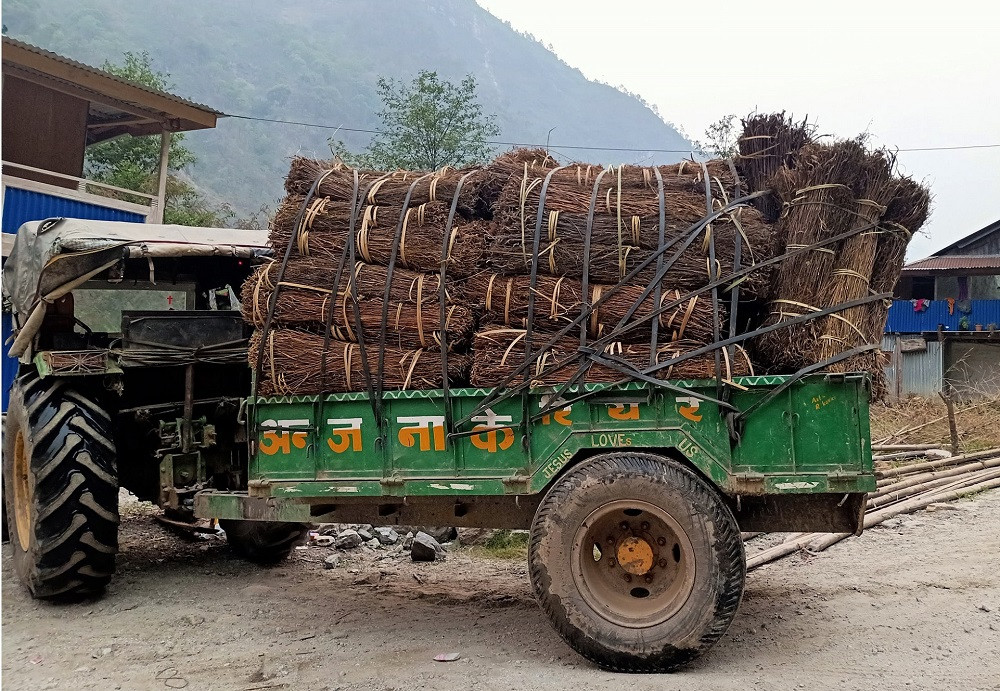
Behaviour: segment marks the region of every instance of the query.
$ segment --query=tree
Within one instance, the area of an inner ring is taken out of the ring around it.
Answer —
[[[381,130],[373,139],[365,153],[359,155],[351,154],[341,141],[331,138],[329,142],[332,153],[349,164],[384,169],[434,170],[444,166],[461,167],[483,162],[491,155],[492,147],[487,140],[500,134],[495,115],[485,115],[477,97],[475,77],[468,75],[458,84],[439,78],[436,72],[423,70],[409,83],[383,77],[378,78],[378,92],[384,107],[378,114],[382,122]]]
[[[157,186],[161,143],[158,135],[136,137],[125,135],[87,147],[84,168],[85,176],[95,181],[150,194],[155,193]],[[210,226],[224,225],[234,214],[227,205],[214,205],[204,197],[195,185],[176,175],[196,161],[194,154],[183,145],[184,134],[175,132],[171,137],[168,165],[168,177],[163,223]],[[158,90],[167,91],[173,88],[168,73],[154,71],[150,54],[126,52],[120,65],[106,61],[102,66],[103,70],[127,80]]]
[[[711,124],[705,131],[706,142],[696,141],[695,146],[703,153],[721,158],[732,157],[738,153],[738,144],[739,132],[737,128],[739,120],[735,114],[729,114]]]

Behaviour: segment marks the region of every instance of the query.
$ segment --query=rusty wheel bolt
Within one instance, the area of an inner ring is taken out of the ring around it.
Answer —
[[[611,558],[608,563],[609,567],[613,568],[614,567],[618,564],[617,563],[615,559]]]
[[[630,529],[630,525],[626,522],[622,522],[620,525],[621,530],[626,531]]]
[[[627,574],[626,573],[623,577],[625,582],[631,582],[632,578],[631,575]]]
[[[658,565],[662,568],[666,568],[668,563],[666,559],[661,558],[658,563]]]
[[[657,537],[657,544],[660,546],[665,546],[667,540],[663,537],[659,537],[658,539]]]
[[[607,539],[607,543],[609,544],[613,544],[614,542],[614,538],[611,536],[610,535]]]
[[[650,584],[653,580],[653,576],[649,574],[647,574],[644,578],[645,583]]]
[[[644,530],[649,530],[650,526],[651,525],[647,522],[642,522],[641,525],[641,529]]]

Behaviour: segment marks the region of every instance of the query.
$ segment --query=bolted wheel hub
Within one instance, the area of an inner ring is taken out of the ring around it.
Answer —
[[[617,560],[621,567],[630,574],[640,576],[648,573],[654,564],[655,560],[652,548],[643,538],[631,535],[620,542],[617,551]]]
[[[637,628],[651,626],[666,620],[679,610],[691,594],[695,578],[693,548],[687,535],[670,515],[655,505],[643,501],[620,500],[608,503],[596,509],[578,529],[573,551],[574,577],[582,597],[601,617],[619,625]]]

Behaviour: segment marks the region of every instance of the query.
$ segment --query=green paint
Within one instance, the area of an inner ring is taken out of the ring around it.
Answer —
[[[738,444],[732,444],[725,419],[714,404],[634,383],[617,387],[586,385],[599,394],[533,422],[526,442],[521,397],[497,403],[461,431],[480,429],[474,436],[447,436],[445,419],[458,420],[473,411],[490,389],[454,389],[446,401],[441,391],[386,391],[383,401],[385,428],[379,429],[366,393],[260,398],[250,407],[258,424],[257,449],[250,463],[251,480],[263,480],[270,496],[295,501],[325,497],[436,496],[479,496],[541,492],[578,453],[594,450],[675,450],[729,494],[863,492],[874,489],[868,421],[868,384],[863,376],[815,375],[799,381],[748,417]],[[731,401],[738,409],[746,409],[787,378],[770,376],[737,378]],[[673,382],[680,387],[715,395],[715,380]],[[548,398],[546,388],[528,394],[528,411],[537,412]]]

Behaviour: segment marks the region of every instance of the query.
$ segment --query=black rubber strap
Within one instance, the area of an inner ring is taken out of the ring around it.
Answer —
[[[658,208],[659,208],[658,247],[662,247],[665,242],[665,195],[664,184],[661,172],[657,166],[652,167],[657,180]],[[657,351],[660,320],[658,317],[651,322],[650,356],[649,365],[655,364]],[[660,305],[662,294],[662,281],[657,281],[654,288],[652,309],[656,309]],[[656,277],[662,273],[663,255],[658,253],[656,268]]]
[[[447,321],[447,292],[446,285],[447,269],[450,258],[449,254],[451,229],[456,215],[461,191],[465,182],[470,176],[480,171],[478,169],[465,173],[458,181],[448,215],[444,232],[439,277],[440,336],[442,376],[442,389],[445,418],[446,439],[445,443],[447,449],[448,439],[454,431],[452,424],[448,362]],[[418,305],[418,310],[422,308]]]
[[[549,349],[567,334],[578,327],[614,293],[609,293],[602,296],[568,324],[562,328],[545,344],[538,349],[536,353],[503,379],[482,401],[473,411],[458,421],[457,425],[465,424],[474,416],[481,414],[498,399],[506,399],[522,391],[523,385],[511,386],[511,383],[529,369],[539,355]],[[761,196],[763,192],[752,194],[734,201],[708,218],[702,219],[693,225],[683,234],[664,245],[634,268],[620,282],[625,285],[636,275],[645,269],[661,254],[669,249],[681,239],[686,237],[686,243],[681,252],[685,249],[704,226],[731,208],[748,203],[752,199]],[[621,325],[631,318],[638,304],[649,296],[652,290],[652,282],[640,298],[630,309],[626,318],[622,320],[613,332],[597,341],[602,347],[611,341],[618,340],[617,335],[644,322],[648,317],[638,320],[622,330]],[[653,311],[656,318],[670,307],[663,307]],[[699,294],[708,287],[689,293],[686,298]],[[663,268],[664,274],[672,266],[673,260]],[[671,308],[683,301],[679,300],[671,304]],[[566,364],[572,360],[564,360],[561,364]],[[662,280],[662,276],[658,276],[657,280]]]
[[[332,326],[333,318],[337,308],[338,293],[343,272],[348,256],[348,243],[346,238],[331,289],[330,312],[325,318],[324,340],[320,368],[320,386],[326,389],[326,381],[327,357],[332,334]],[[360,179],[358,170],[354,168],[351,208],[350,206],[349,236],[354,234]],[[343,299],[347,300],[347,290]],[[354,266],[349,269],[353,272]]]
[[[740,283],[738,282],[730,289],[730,302],[728,335],[732,338],[737,332],[739,313],[738,315],[740,288]],[[741,225],[734,212],[732,218],[734,229],[734,250],[732,272],[738,272],[742,266],[742,245],[744,238]],[[741,188],[741,183],[739,174],[732,158],[726,158],[727,163],[734,178],[734,195],[739,196]],[[733,363],[735,355],[735,347],[729,349],[729,360]]]
[[[748,333],[742,334],[700,347],[643,370],[642,374],[650,374],[706,353],[712,352],[729,345],[742,342],[773,331],[815,319],[830,314],[891,297],[891,293],[882,293],[867,296],[795,317],[769,326],[763,327]]]
[[[706,231],[708,235],[709,253],[709,267],[708,276],[710,284],[718,278],[716,262],[715,234],[710,225],[706,225]],[[718,286],[711,288],[711,297],[713,324],[713,342],[718,342],[721,337],[721,326],[719,309]],[[706,163],[700,162],[704,177],[706,208],[706,216],[710,216],[713,212],[713,200],[711,188],[711,180]],[[716,396],[721,399],[723,390],[723,377],[721,369],[721,353],[718,349],[714,353],[716,381]]]
[[[549,171],[541,186],[533,238],[527,309],[527,319],[525,327],[525,363],[530,360],[532,353],[531,341],[533,329],[534,303],[537,281],[541,228],[544,216],[545,202],[548,187],[554,174],[565,167],[561,166]],[[524,379],[525,387],[522,397],[522,419],[523,433],[522,442],[526,450],[530,448],[529,399],[528,391],[530,387],[531,367],[524,367]],[[554,252],[554,245],[549,250]]]
[[[875,227],[874,222],[819,241],[810,245],[793,250],[756,264],[746,267],[735,273],[721,277],[714,282],[691,291],[657,308],[653,313],[617,329],[609,335],[610,340],[620,340],[625,333],[642,325],[646,320],[659,318],[661,314],[717,286],[740,279],[753,272],[816,248],[835,243]],[[522,372],[520,368],[511,373],[486,396],[479,405],[459,421],[458,425],[465,424],[473,417],[481,414],[499,400],[506,400],[521,392],[523,384],[510,385]],[[812,314],[760,330],[732,338],[722,343],[709,346],[708,350],[739,342],[777,328],[781,328],[789,323],[798,323],[839,310],[838,306],[826,311]],[[579,321],[585,317],[581,315],[554,335],[538,352],[543,352],[579,325]],[[576,360],[579,355],[575,354],[551,366],[556,369]],[[763,193],[755,193],[730,204],[759,197]],[[885,298],[890,294],[880,294],[866,300],[866,302]],[[590,347],[595,351],[607,344],[595,342]],[[725,213],[731,204],[717,213]],[[530,367],[530,361],[520,367]]]
[[[331,172],[328,170],[318,173],[302,203],[293,223],[291,234],[282,259],[273,289],[269,297],[268,308],[263,327],[262,336],[258,349],[258,355],[253,380],[252,398],[256,401],[258,394],[266,343],[268,339],[278,298],[287,264],[291,256],[296,237],[308,206],[315,194],[321,181]]]
[[[399,249],[399,245],[403,226],[409,209],[409,203],[417,184],[425,178],[432,177],[435,173],[427,173],[415,179],[411,184],[404,198],[396,228],[387,269],[386,282],[384,292],[380,328],[378,358],[376,395],[379,400],[379,407],[381,411],[381,401],[383,393],[384,383],[383,373],[385,356],[385,343],[387,332],[387,326],[389,303],[393,274]]]
[[[383,415],[380,397],[375,395],[375,378],[372,374],[369,362],[365,332],[360,310],[357,288],[357,278],[355,269],[357,262],[357,246],[356,233],[350,233],[348,239],[350,272],[349,277],[348,292],[351,303],[359,349],[362,361],[362,371],[364,376],[366,389],[377,427],[379,428],[379,435],[376,439],[376,445],[383,446],[385,442],[385,422]],[[356,227],[357,217],[361,215],[364,205],[372,189],[392,174],[384,174],[371,183],[360,198],[360,202],[354,211],[351,225]]]
[[[582,321],[580,333],[580,345],[584,346],[587,342],[587,325],[590,315],[590,288],[589,275],[593,226],[597,199],[599,195],[599,186],[602,179],[609,169],[605,168],[600,171],[595,179],[589,204],[584,240],[581,300],[581,312],[588,314],[588,320]]]
[[[879,349],[880,344],[866,344],[835,355],[821,362],[815,363],[799,370],[783,383],[772,389],[763,397],[747,408],[736,415],[736,421],[744,420],[753,412],[774,398],[804,376],[828,366],[857,355]]]

